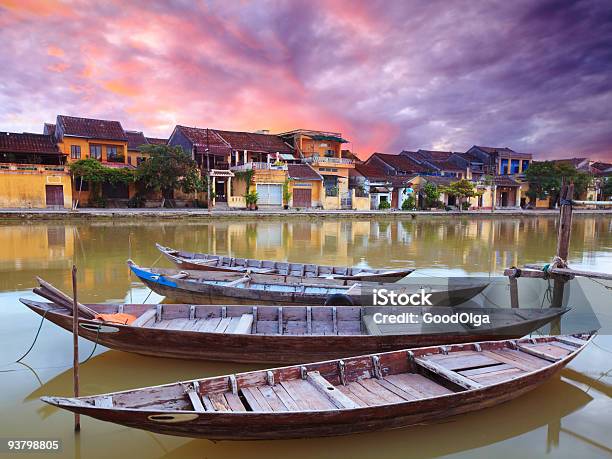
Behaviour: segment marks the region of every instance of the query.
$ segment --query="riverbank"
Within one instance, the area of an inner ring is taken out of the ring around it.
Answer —
[[[185,219],[246,219],[277,218],[289,216],[294,217],[317,218],[339,218],[368,219],[375,218],[406,219],[457,216],[467,217],[488,218],[501,216],[524,217],[548,215],[557,215],[559,210],[541,209],[530,210],[518,209],[487,211],[384,211],[331,210],[261,209],[256,211],[238,210],[174,209],[92,209],[73,210],[25,209],[0,209],[0,220],[53,220],[128,219]],[[587,215],[612,214],[612,209],[576,209],[573,213]]]

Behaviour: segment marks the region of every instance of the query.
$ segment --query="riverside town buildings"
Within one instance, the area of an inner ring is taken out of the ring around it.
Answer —
[[[135,169],[148,156],[139,148],[145,144],[179,146],[195,160],[203,175],[208,177],[211,189],[210,201],[217,208],[246,208],[245,194],[257,192],[259,207],[278,207],[367,210],[382,207],[401,209],[405,200],[412,196],[418,209],[425,206],[423,187],[428,184],[444,186],[461,179],[469,179],[482,194],[469,200],[470,209],[513,208],[531,206],[546,207],[547,201],[530,202],[526,194],[529,185],[524,181],[524,173],[533,161],[531,153],[518,153],[507,147],[473,146],[465,152],[423,150],[403,151],[398,154],[375,153],[363,162],[343,146],[349,142],[339,132],[298,129],[273,135],[267,131],[241,132],[177,125],[168,139],[147,137],[143,132],[125,129],[119,121],[58,115],[54,123],[43,123],[43,134],[0,132],[0,208],[69,208],[99,205],[90,198],[89,184],[72,179],[68,168],[72,162],[87,158],[96,159],[107,167]],[[595,183],[584,198],[594,200],[601,199],[599,191],[604,180],[612,175],[612,164],[590,161],[584,157],[564,161],[595,176]],[[118,184],[104,183],[101,190],[105,206],[125,208],[129,199],[144,191],[138,189],[138,184]],[[176,189],[173,196],[165,196],[174,206],[188,206],[207,201],[206,193],[186,195]],[[441,194],[440,207],[453,208],[458,205],[454,197]],[[145,203],[149,208],[161,205],[161,197],[148,192]]]

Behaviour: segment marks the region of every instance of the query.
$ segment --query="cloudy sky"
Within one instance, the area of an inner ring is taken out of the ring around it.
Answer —
[[[236,130],[268,129],[274,132],[299,128],[339,131],[352,142],[348,147],[364,157],[375,151],[396,153],[403,149],[425,148],[464,151],[472,145],[506,146],[542,157],[588,156],[612,160],[612,1],[494,0],[490,1],[320,0],[190,2],[100,2],[41,0],[0,0],[0,41],[2,45],[0,88],[0,130],[41,132],[43,121],[53,121],[58,114],[121,120],[125,129],[139,129],[151,136],[168,136],[175,124]]]

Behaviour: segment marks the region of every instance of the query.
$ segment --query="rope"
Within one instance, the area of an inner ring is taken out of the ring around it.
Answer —
[[[34,339],[27,352],[14,362],[15,363],[20,363],[30,352],[33,348],[39,336],[41,330],[44,323],[44,320],[48,311],[48,308],[43,314],[41,318],[41,322],[40,323]]]

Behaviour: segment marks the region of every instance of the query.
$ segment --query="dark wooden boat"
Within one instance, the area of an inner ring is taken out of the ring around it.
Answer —
[[[180,269],[214,271],[238,272],[243,273],[248,271],[260,274],[274,274],[305,277],[320,277],[351,280],[359,280],[377,282],[395,282],[412,273],[415,269],[380,269],[361,267],[330,266],[314,264],[281,262],[275,261],[233,257],[176,250],[156,243],[157,249],[170,261]]]
[[[568,309],[521,309],[475,310],[481,313],[489,313],[493,317],[491,326],[470,327],[459,324],[434,327],[417,324],[389,325],[375,324],[367,308],[357,307],[307,306],[225,306],[199,305],[94,304],[86,306],[99,314],[129,314],[138,318],[129,325],[102,322],[98,320],[80,319],[79,335],[113,349],[161,357],[256,363],[274,363],[291,364],[428,345],[523,337],[565,313]],[[68,331],[72,331],[72,311],[57,304],[20,299],[29,308]],[[455,309],[410,307],[412,313],[454,314],[462,311]]]
[[[449,417],[490,407],[517,398],[544,383],[574,358],[590,341],[591,335],[575,335],[472,343],[420,348],[359,356],[336,360],[228,375],[80,398],[42,397],[43,402],[78,413],[122,425],[165,434],[200,438],[241,440],[305,438],[367,432],[433,422]]]
[[[323,305],[331,295],[344,295],[350,298],[355,305],[360,303],[362,282],[350,280],[281,275],[265,275],[254,273],[247,274],[231,272],[185,270],[158,268],[142,268],[129,259],[128,264],[132,272],[153,291],[176,303],[201,304],[215,303],[218,297],[246,300],[252,303],[267,302],[277,304],[300,304]],[[476,282],[462,286],[458,286],[449,290],[444,288],[431,290],[431,301],[434,306],[455,306],[472,298],[486,288],[487,283]]]

